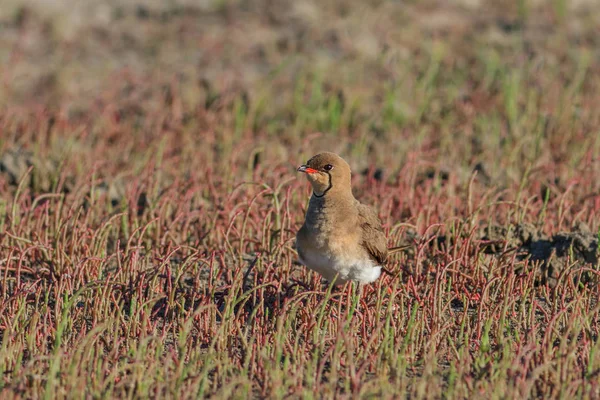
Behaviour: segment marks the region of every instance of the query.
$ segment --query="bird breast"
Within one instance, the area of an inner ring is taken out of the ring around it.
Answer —
[[[367,258],[366,252],[360,245],[362,234],[356,221],[356,217],[349,209],[344,212],[335,212],[340,210],[327,209],[327,207],[309,207],[306,217],[304,225],[299,233],[299,239],[298,244],[308,252],[318,254],[325,259],[352,260]],[[323,263],[318,260],[314,260],[314,263]]]

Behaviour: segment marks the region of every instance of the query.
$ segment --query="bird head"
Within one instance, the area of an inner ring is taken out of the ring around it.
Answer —
[[[335,153],[325,152],[314,156],[305,164],[300,166],[297,171],[305,173],[312,186],[315,197],[321,197],[330,192],[347,192],[351,193],[351,172],[349,164]]]

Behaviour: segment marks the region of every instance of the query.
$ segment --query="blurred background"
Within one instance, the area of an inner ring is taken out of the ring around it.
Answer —
[[[468,182],[474,170],[484,185],[518,189],[525,173],[560,194],[571,179],[589,177],[586,194],[598,189],[597,171],[600,81],[600,5],[594,0],[523,0],[519,1],[451,0],[447,1],[227,0],[117,1],[3,0],[0,12],[1,118],[2,122],[1,163],[7,181],[16,181],[31,163],[40,166],[37,173],[64,177],[65,184],[96,166],[96,177],[133,173],[147,163],[149,153],[172,161],[163,166],[165,174],[192,173],[209,165],[216,169],[290,167],[320,150],[334,150],[350,160],[356,172],[373,166],[381,177],[394,179],[407,164],[426,176],[456,177],[458,183]],[[49,190],[51,178],[39,176],[40,190]]]

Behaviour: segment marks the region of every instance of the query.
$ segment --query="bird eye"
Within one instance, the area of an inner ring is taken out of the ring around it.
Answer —
[[[324,166],[324,170],[329,171],[333,169],[333,166],[330,164],[328,164]]]

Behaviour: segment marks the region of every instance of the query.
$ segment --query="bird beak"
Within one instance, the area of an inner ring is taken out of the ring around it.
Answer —
[[[301,172],[309,174],[317,173],[318,171],[305,165],[301,165],[297,170],[299,172]]]

